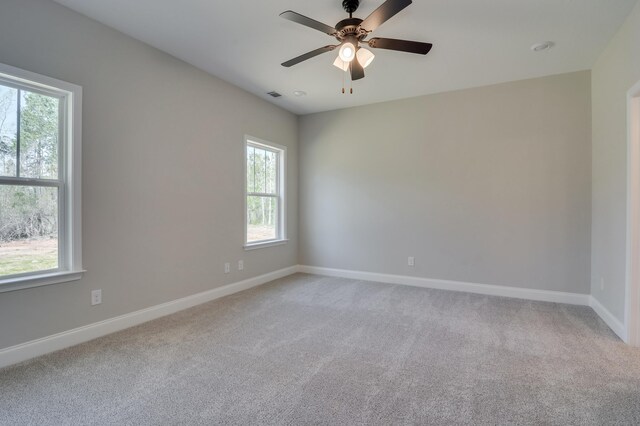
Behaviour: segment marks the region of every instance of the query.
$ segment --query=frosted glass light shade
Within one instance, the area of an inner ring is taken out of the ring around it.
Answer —
[[[350,62],[355,58],[356,50],[356,49],[353,43],[349,42],[344,42],[340,48],[339,52],[339,56],[342,61],[346,62]]]
[[[335,60],[333,64],[333,65],[342,70],[346,72],[349,68],[349,62],[344,62],[338,55]]]
[[[370,51],[366,49],[362,48],[360,48],[357,52],[357,59],[358,61],[362,66],[364,68],[371,64],[371,63],[375,57],[375,55]]]

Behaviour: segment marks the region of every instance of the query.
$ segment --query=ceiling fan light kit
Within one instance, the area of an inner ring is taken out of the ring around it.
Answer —
[[[375,57],[375,56],[370,50],[363,48],[359,48],[356,55],[358,62],[364,67],[362,68],[367,68],[372,62]]]
[[[371,32],[411,4],[413,0],[387,0],[365,19],[353,18],[353,14],[359,6],[359,0],[343,0],[342,5],[343,9],[349,14],[349,18],[342,20],[333,27],[289,10],[280,14],[281,17],[322,32],[335,38],[339,41],[339,45],[330,45],[319,48],[282,63],[283,67],[289,67],[324,53],[338,49],[338,56],[332,64],[345,72],[350,71],[351,80],[355,81],[365,77],[364,69],[371,64],[375,56],[371,51],[362,47],[363,44],[370,48],[392,50],[425,55],[432,49],[432,44],[420,42],[385,38],[367,38]]]
[[[333,63],[333,65],[345,72],[349,70],[349,62],[345,62],[338,56]]]
[[[340,59],[344,62],[351,62],[355,57],[356,48],[357,42],[356,40],[345,40],[341,46],[339,51],[339,55]]]

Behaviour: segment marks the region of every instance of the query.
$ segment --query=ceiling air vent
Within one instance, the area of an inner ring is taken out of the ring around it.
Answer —
[[[270,91],[272,92],[268,92],[267,94],[274,98],[278,98],[282,96],[281,94],[275,91]]]

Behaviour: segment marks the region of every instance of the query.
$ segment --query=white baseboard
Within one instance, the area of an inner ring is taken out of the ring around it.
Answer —
[[[617,335],[625,342],[628,342],[627,329],[622,323],[591,295],[544,290],[520,288],[463,282],[406,276],[358,271],[299,265],[297,271],[305,273],[370,281],[413,286],[418,287],[455,291],[540,301],[586,306],[590,306],[611,329]]]
[[[590,295],[590,301],[589,305],[611,329],[614,333],[620,337],[623,341],[628,343],[628,336],[627,329],[624,324],[620,321],[609,311],[594,297]]]
[[[116,317],[17,345],[0,350],[0,368],[27,360],[48,353],[72,346],[146,322],[164,316],[207,302],[251,288],[298,272],[298,266],[292,266],[235,283],[227,285],[179,299]]]
[[[348,270],[300,265],[298,271],[306,273],[388,283],[406,285],[425,288],[447,290],[530,300],[590,306],[590,295],[553,291],[482,284],[445,280],[387,274]]]
[[[45,354],[72,346],[183,310],[213,300],[261,285],[297,272],[420,287],[541,301],[590,306],[622,340],[627,341],[626,327],[591,295],[472,283],[377,273],[299,265],[286,268],[245,280],[130,313],[10,347],[0,350],[0,368],[15,364]]]

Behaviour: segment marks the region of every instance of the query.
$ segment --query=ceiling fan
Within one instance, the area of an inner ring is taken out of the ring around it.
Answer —
[[[336,45],[328,45],[311,51],[283,63],[283,67],[290,67],[321,54],[339,48],[339,54],[334,65],[346,72],[350,70],[352,81],[364,78],[364,68],[370,64],[374,57],[373,53],[360,46],[365,45],[371,48],[378,48],[425,55],[431,50],[433,44],[420,42],[377,37],[366,39],[375,29],[411,4],[413,0],[387,0],[365,19],[353,18],[353,14],[359,6],[359,0],[344,0],[341,4],[350,17],[339,22],[333,27],[289,10],[279,14],[284,18],[319,31],[336,38],[341,43]]]

